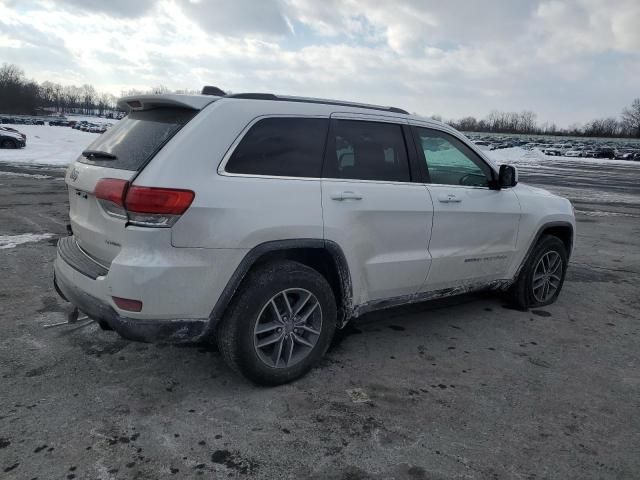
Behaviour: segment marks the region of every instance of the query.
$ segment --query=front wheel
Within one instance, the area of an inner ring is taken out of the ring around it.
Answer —
[[[13,149],[17,148],[17,147],[16,143],[11,140],[3,140],[0,144],[0,148]]]
[[[567,254],[563,242],[555,236],[547,235],[542,237],[527,260],[517,280],[511,288],[509,292],[511,299],[515,305],[521,308],[538,307],[548,305],[555,302],[562,288],[566,274],[567,262]]]
[[[254,382],[259,384],[276,385],[289,382],[303,375],[321,359],[328,349],[336,328],[336,304],[332,289],[324,277],[315,270],[297,262],[289,261],[278,261],[259,266],[248,274],[220,325],[217,334],[218,347],[228,365]]]

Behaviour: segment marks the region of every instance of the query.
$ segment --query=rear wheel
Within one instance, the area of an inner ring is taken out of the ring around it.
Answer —
[[[563,242],[555,236],[547,235],[542,237],[527,260],[517,280],[509,291],[512,302],[517,306],[521,308],[544,306],[555,302],[562,288],[565,278],[567,263],[567,254]]]
[[[3,140],[0,144],[0,148],[13,149],[17,148],[17,147],[16,143],[11,140]]]
[[[225,361],[234,369],[256,383],[272,385],[287,383],[303,375],[317,363],[327,351],[336,327],[336,303],[331,287],[321,274],[305,265],[291,261],[279,261],[260,266],[248,274],[219,326],[216,341]]]

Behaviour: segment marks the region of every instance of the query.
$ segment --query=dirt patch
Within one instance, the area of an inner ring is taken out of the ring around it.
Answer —
[[[216,464],[220,464],[231,470],[233,470],[243,475],[251,474],[257,469],[258,463],[242,456],[237,452],[232,452],[228,450],[216,450],[211,457],[211,461]]]
[[[605,283],[610,282],[615,283],[619,283],[624,280],[621,274],[617,274],[613,272],[601,269],[580,265],[569,265],[566,276],[566,281],[589,283]]]

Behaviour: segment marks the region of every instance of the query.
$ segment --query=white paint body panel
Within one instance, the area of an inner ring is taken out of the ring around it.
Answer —
[[[573,244],[571,250],[575,249],[576,231],[576,226],[573,208],[569,200],[551,193],[543,189],[520,183],[512,189],[517,196],[522,208],[522,212],[515,255],[510,265],[506,278],[513,278],[524,260],[540,229],[545,225],[556,223],[569,224],[573,230]]]
[[[362,304],[368,301],[413,294],[419,290],[428,274],[431,261],[428,247],[433,215],[433,204],[423,184],[373,182],[352,180],[322,180],[322,201],[324,216],[324,237],[338,244],[342,249],[349,265],[353,286],[354,304]],[[342,192],[352,192],[363,198],[359,200],[352,199],[338,200],[332,198]]]
[[[466,284],[505,278],[516,253],[518,230],[521,212],[517,197],[511,189],[493,190],[486,188],[443,185],[428,185],[434,205],[434,221],[429,249],[432,256],[432,267],[423,290],[428,291],[444,289]]]
[[[267,178],[257,178],[238,176],[230,176],[217,179],[210,188],[199,190],[202,194],[197,195],[194,203],[173,228],[172,244],[176,247],[229,248],[238,248],[249,249],[267,241],[306,238],[321,239],[323,235],[320,179],[310,180]]]
[[[76,162],[68,167],[65,178],[69,193],[70,213],[70,223],[80,247],[102,263],[109,264],[119,253],[122,245],[125,240],[125,221],[108,215],[99,204],[93,193],[97,182],[103,178],[112,178],[128,180],[134,177],[135,172],[127,170],[108,168]]]

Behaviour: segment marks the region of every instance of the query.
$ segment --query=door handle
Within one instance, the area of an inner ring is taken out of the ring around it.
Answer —
[[[459,198],[454,194],[446,194],[448,195],[443,195],[438,197],[439,202],[444,203],[461,203],[462,200]]]
[[[343,191],[341,192],[335,192],[331,194],[331,199],[338,201],[349,200],[360,200],[364,197],[358,192],[350,191]]]

